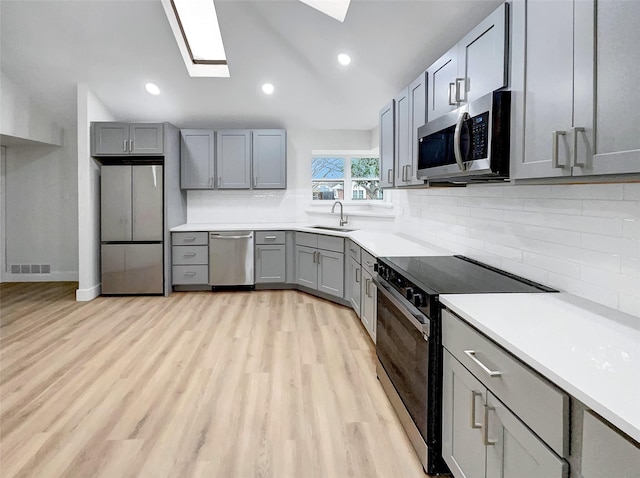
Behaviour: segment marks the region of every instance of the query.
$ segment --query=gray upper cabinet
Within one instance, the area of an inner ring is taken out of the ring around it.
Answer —
[[[180,183],[182,189],[212,189],[215,184],[215,169],[214,130],[187,129],[181,131],[181,156],[180,173],[181,171]]]
[[[426,70],[429,78],[427,117],[430,122],[468,102],[472,101],[507,85],[507,66],[508,44],[507,26],[508,18],[508,4],[504,3],[480,23],[459,42]]]
[[[395,139],[394,101],[392,101],[379,112],[379,143],[380,165],[380,184],[381,188],[392,188],[394,185],[394,173]]]
[[[217,136],[216,141],[216,155],[217,189],[249,189],[251,185],[251,134],[250,130],[220,130],[216,132]]]
[[[404,88],[394,99],[395,117],[394,153],[395,159],[394,165],[395,175],[394,184],[398,186],[406,184],[406,177],[407,165],[411,163],[410,148],[410,105],[408,88]]]
[[[253,176],[253,189],[286,189],[286,132],[283,130],[252,130],[252,154]]]
[[[163,133],[163,123],[129,123],[107,122],[94,122],[91,124],[92,130],[91,155],[97,157],[130,155],[145,156],[160,156],[164,154]]]
[[[458,65],[458,46],[456,45],[447,52],[427,69],[427,75],[429,79],[429,84],[427,98],[428,102],[427,115],[428,120],[431,121],[453,110],[459,106],[459,102],[456,98],[457,77]]]

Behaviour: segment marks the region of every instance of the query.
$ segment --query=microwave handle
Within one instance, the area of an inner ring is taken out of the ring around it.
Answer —
[[[463,123],[469,118],[469,114],[466,112],[462,112],[459,117],[455,128],[454,137],[454,155],[458,166],[461,171],[464,171],[464,167],[462,159],[461,144],[461,136]]]

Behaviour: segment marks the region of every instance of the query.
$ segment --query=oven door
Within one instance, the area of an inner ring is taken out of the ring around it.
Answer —
[[[428,416],[429,338],[430,332],[430,320],[403,297],[387,282],[378,276],[374,281],[378,287],[377,298],[377,339],[376,348],[378,359],[423,439],[427,444]]]

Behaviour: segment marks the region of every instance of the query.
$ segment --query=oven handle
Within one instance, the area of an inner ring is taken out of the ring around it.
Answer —
[[[378,287],[378,292],[383,294],[402,314],[423,336],[425,340],[428,340],[430,333],[430,321],[427,317],[423,315],[425,323],[420,322],[407,308],[405,304],[402,303],[407,301],[401,295],[391,288],[391,285],[386,281],[377,276],[373,281]]]

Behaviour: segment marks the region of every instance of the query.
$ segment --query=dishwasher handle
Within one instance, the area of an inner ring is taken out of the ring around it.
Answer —
[[[249,239],[253,238],[253,232],[248,233],[250,234],[244,235],[225,235],[218,233],[211,233],[210,235],[210,239],[216,239],[214,240],[221,239]]]

